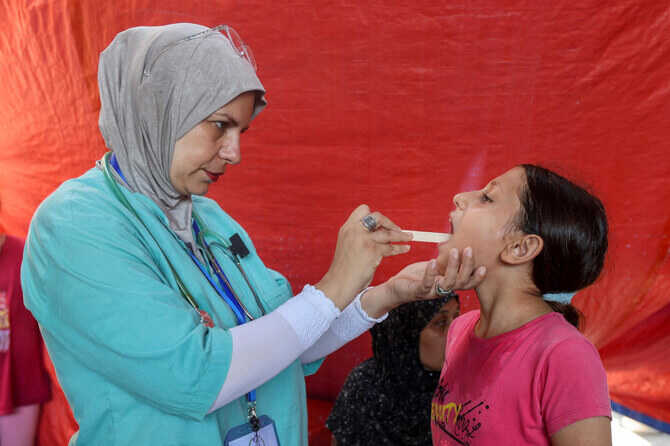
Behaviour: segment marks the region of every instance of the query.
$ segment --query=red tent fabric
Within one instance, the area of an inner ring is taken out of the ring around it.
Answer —
[[[591,187],[605,201],[611,224],[611,246],[604,276],[592,287],[578,294],[574,301],[587,317],[586,333],[599,349],[607,370],[612,398],[619,406],[670,431],[670,356],[665,351],[670,335],[670,129],[670,38],[670,4],[654,0],[581,1],[479,0],[420,0],[404,4],[376,1],[228,1],[120,0],[109,3],[59,0],[11,1],[0,2],[0,171],[1,223],[9,234],[25,235],[34,209],[60,183],[87,170],[106,151],[97,127],[99,105],[96,76],[98,55],[121,29],[186,21],[212,25],[231,23],[253,49],[270,103],[244,138],[243,163],[229,171],[209,194],[248,229],[266,263],[285,274],[296,289],[319,280],[329,263],[339,225],[356,205],[364,202],[384,212],[404,228],[437,231],[445,229],[453,193],[482,186],[488,179],[521,162],[539,162]],[[309,381],[310,393],[328,399],[336,394],[349,366],[369,354],[369,338],[365,337],[328,359],[322,371]],[[46,407],[40,430],[40,445],[63,445],[73,425],[61,395]],[[383,263],[375,280],[384,280],[407,262],[433,256],[434,246],[416,244],[411,254]],[[464,311],[476,307],[474,296],[466,294]]]

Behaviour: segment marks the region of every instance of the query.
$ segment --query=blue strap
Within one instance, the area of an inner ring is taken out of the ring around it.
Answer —
[[[233,310],[235,314],[239,324],[245,323],[246,319],[240,306],[233,294],[222,277],[221,278],[215,269],[214,273],[218,280],[221,287],[225,292],[225,297],[216,286],[211,277],[193,253],[189,251],[190,256],[208,280],[217,291],[217,292]],[[250,402],[256,402],[256,390],[254,389],[247,393],[247,400]],[[196,240],[200,231],[199,225],[197,223],[194,218],[193,223],[193,227]],[[219,271],[221,271],[224,276],[223,270],[215,257],[214,256],[211,260],[215,263]],[[209,250],[207,243],[203,239],[203,242]]]
[[[110,163],[115,170],[123,180],[127,184],[128,183],[120,168],[120,167],[114,153],[113,152],[110,158]]]
[[[548,293],[541,296],[546,301],[551,301],[560,303],[565,304],[570,304],[572,299],[575,296],[576,292],[568,292],[564,293]]]
[[[211,276],[197,258],[191,251],[187,251],[198,267],[223,300],[229,305],[235,314],[238,324],[244,324],[247,320],[242,309],[229,288],[216,271],[214,273],[218,279],[221,287],[217,287]],[[247,393],[247,400],[250,402],[256,402],[256,390],[254,389]],[[222,274],[223,270],[218,263],[215,257],[213,260],[217,265]]]
[[[612,410],[652,427],[660,431],[670,434],[670,423],[661,420],[653,417],[644,413],[633,410],[621,404],[611,401]]]
[[[225,280],[214,269],[214,274],[217,278],[219,283],[219,287],[217,287],[208,271],[204,267],[192,252],[188,251],[191,257],[198,267],[215,289],[219,295],[233,310],[240,325],[247,322],[244,312],[232,291],[227,284],[227,278],[216,258],[211,259],[209,260],[214,262],[220,271],[224,274]],[[195,234],[195,238],[197,239],[200,229],[195,220],[193,220],[193,227]],[[207,249],[209,248],[203,239]]]
[[[215,271],[214,272],[219,282],[219,285],[216,284],[211,276],[193,253],[187,249],[188,253],[194,262],[218,294],[229,306],[235,315],[238,324],[244,324],[247,320],[241,307],[235,298],[233,292],[226,284],[225,280]],[[110,160],[110,164],[123,180],[126,184],[127,181],[121,170],[114,153],[112,153]],[[255,389],[247,393],[247,400],[251,402],[256,402],[256,391]],[[193,228],[197,239],[200,229],[195,221],[193,221]],[[223,271],[215,257],[213,260],[221,272]]]
[[[202,273],[219,295],[232,309],[236,317],[238,324],[244,324],[247,320],[241,308],[233,296],[232,292],[222,279],[221,279],[215,271],[215,274],[220,282],[217,284],[206,269],[192,252],[188,251],[189,254]]]

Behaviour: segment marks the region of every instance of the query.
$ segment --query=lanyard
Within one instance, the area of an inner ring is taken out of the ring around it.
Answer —
[[[233,312],[236,318],[238,324],[242,324],[252,317],[244,315],[245,311],[240,301],[232,290],[229,282],[218,262],[203,239],[203,243],[209,255],[207,256],[217,278],[219,283],[217,284],[207,270],[190,249],[185,248],[187,252],[202,273],[221,298],[226,302]],[[110,160],[110,164],[123,180],[126,184],[127,181],[121,170],[115,155],[112,153]],[[201,232],[199,227],[194,219],[193,226],[196,236]],[[192,298],[188,300],[193,306],[194,300]],[[195,307],[198,310],[197,304]]]
[[[227,303],[235,315],[238,325],[247,322],[247,315],[251,321],[251,316],[234,293],[227,278],[210,248],[202,238],[203,244],[209,261],[218,280],[218,285],[206,269],[190,249],[185,248],[196,265],[221,298]],[[194,299],[188,291],[166,255],[159,246],[159,248],[168,262],[174,277],[182,294],[189,303],[202,317],[202,313]],[[249,404],[248,415],[250,422],[257,421],[256,410],[256,390],[252,389],[246,396]],[[124,181],[127,182],[113,153],[109,157],[109,152],[103,159],[103,167],[106,177],[109,173],[106,169],[106,161],[109,159],[109,163]],[[247,282],[263,314],[265,311],[248,279],[235,255],[230,254],[235,257],[234,262]],[[142,222],[128,201],[119,193],[116,197]],[[201,230],[194,218],[193,225],[196,237],[200,234]],[[118,187],[112,177],[107,179],[114,192]]]
[[[214,271],[219,283],[217,284],[207,270],[193,253],[189,249],[188,253],[201,272],[223,300],[229,305],[235,315],[238,324],[242,324],[248,321],[240,304],[235,297],[229,285],[227,278],[221,276],[218,271]]]

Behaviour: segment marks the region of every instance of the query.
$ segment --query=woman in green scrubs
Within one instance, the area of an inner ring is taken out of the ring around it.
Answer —
[[[435,282],[446,288],[472,287],[483,275],[473,273],[472,259],[453,260],[449,270],[462,272],[440,276],[448,259],[410,266],[391,281],[363,293],[382,257],[407,252],[409,237],[383,215],[360,205],[342,226],[331,266],[318,284],[308,285],[294,297],[286,278],[264,266],[245,230],[213,201],[202,196],[227,168],[240,162],[240,136],[266,104],[251,52],[231,27],[223,26],[210,29],[190,24],[132,28],[119,34],[101,55],[98,78],[101,98],[100,129],[110,153],[82,176],[65,182],[41,204],[31,223],[21,274],[26,305],[38,321],[59,380],[80,426],[69,445],[178,445],[257,444],[308,445],[304,375],[317,370],[320,359],[384,318],[389,309],[416,297],[435,298]]]

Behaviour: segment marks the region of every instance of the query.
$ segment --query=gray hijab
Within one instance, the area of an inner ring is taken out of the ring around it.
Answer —
[[[209,32],[184,41],[179,41],[207,30],[205,26],[183,23],[156,27],[137,27],[122,31],[100,55],[98,78],[101,102],[99,127],[107,147],[114,152],[130,190],[141,193],[153,200],[167,215],[170,226],[183,241],[190,245],[194,243],[191,226],[192,202],[190,197],[181,196],[172,185],[169,174],[176,141],[204,119],[242,93],[249,91],[257,92],[253,118],[266,106],[263,87],[250,63],[237,53],[226,37],[219,32]]]

